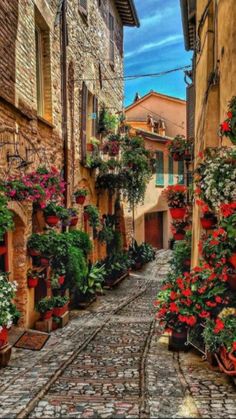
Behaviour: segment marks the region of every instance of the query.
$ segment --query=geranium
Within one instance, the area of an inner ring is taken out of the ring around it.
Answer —
[[[224,217],[226,218],[230,216],[236,212],[236,202],[233,202],[228,204],[222,203],[220,206],[220,214]]]
[[[191,155],[193,151],[193,142],[189,140],[187,140],[184,136],[180,135],[177,135],[173,140],[169,141],[167,145],[168,151],[174,158],[178,156],[178,158],[183,158],[185,154],[190,155]]]
[[[233,144],[236,144],[236,97],[234,96],[229,103],[229,107],[228,105],[229,110],[227,113],[227,119],[226,119],[220,124],[220,128],[219,131],[221,136],[224,136],[229,137]]]
[[[222,330],[224,329],[225,325],[223,321],[219,318],[217,318],[215,322],[215,327],[213,331],[213,332],[217,334]]]
[[[214,320],[211,319],[207,320],[203,334],[207,349],[213,352],[216,352],[224,345],[228,352],[235,351],[236,349],[235,341],[236,333],[236,318],[235,314],[227,314],[227,313],[219,317]]]
[[[187,188],[183,185],[169,185],[164,191],[163,189],[163,193],[167,200],[169,208],[179,208],[184,207],[186,206],[187,198]]]

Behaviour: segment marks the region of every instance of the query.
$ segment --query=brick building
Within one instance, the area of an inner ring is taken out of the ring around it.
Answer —
[[[59,169],[67,182],[65,201],[67,207],[73,206],[73,191],[80,186],[85,186],[89,192],[87,203],[97,204],[102,214],[113,209],[107,195],[97,196],[94,185],[94,173],[83,165],[86,158],[86,144],[92,136],[96,138],[99,111],[105,106],[112,113],[122,112],[123,94],[123,26],[139,26],[135,8],[132,0],[14,0],[2,0],[0,6],[1,35],[0,40],[0,164],[1,179],[13,174],[21,175],[35,169],[41,165],[53,165]],[[18,282],[17,305],[22,314],[21,325],[32,326],[38,314],[34,311],[36,299],[35,290],[27,288],[26,272],[32,262],[27,254],[27,239],[32,231],[42,231],[43,227],[41,214],[33,214],[31,203],[13,201],[9,204],[14,213],[15,229],[5,237],[7,244],[7,252],[1,256],[1,268],[9,270],[13,278]],[[104,250],[94,242],[93,259],[104,256]],[[80,223],[79,228],[85,228]]]

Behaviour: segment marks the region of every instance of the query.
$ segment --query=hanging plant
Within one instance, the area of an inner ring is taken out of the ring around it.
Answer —
[[[225,136],[230,138],[231,142],[235,145],[236,145],[236,96],[234,96],[229,103],[227,117],[220,125],[220,129],[219,131],[221,136]]]
[[[0,221],[1,219],[0,226],[0,241],[2,241],[5,233],[10,230],[13,229],[14,225],[13,218],[13,214],[7,207],[7,199],[0,192]]]
[[[112,133],[116,131],[118,125],[118,121],[117,117],[109,112],[104,108],[103,108],[100,114],[99,123],[98,129],[99,133],[105,134]]]
[[[93,205],[89,204],[91,205],[87,205],[84,209],[84,213],[87,218],[89,222],[89,225],[94,228],[98,227],[100,223],[99,216],[99,211],[97,207]]]
[[[189,140],[185,140],[187,139],[185,137],[181,135],[177,135],[174,139],[168,142],[167,147],[169,152],[172,156],[175,161],[179,161],[184,159],[188,160],[192,158],[191,157],[193,153],[193,142]]]
[[[86,197],[88,194],[88,193],[87,189],[83,188],[81,188],[77,190],[74,192],[75,200],[76,198],[76,203],[81,204],[79,205],[83,205],[85,201]]]

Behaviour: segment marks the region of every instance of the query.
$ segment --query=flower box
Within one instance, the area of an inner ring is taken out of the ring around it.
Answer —
[[[28,279],[28,287],[31,288],[36,288],[38,284],[38,277],[31,277],[29,278]]]
[[[79,195],[77,196],[76,197],[76,203],[82,205],[84,204],[86,197],[86,196]]]
[[[45,217],[45,220],[48,225],[52,227],[57,225],[58,224],[60,220],[58,216],[54,215],[49,216]]]
[[[53,312],[53,316],[58,317],[62,316],[65,312],[66,311],[66,307],[64,306],[62,307],[54,307]]]
[[[236,268],[236,252],[235,252],[233,253],[232,254],[230,258],[229,257],[229,262],[230,262],[233,267],[234,265],[235,270]]]
[[[186,206],[181,208],[170,208],[170,212],[173,219],[183,219],[185,217],[187,210]]]
[[[78,218],[79,217],[75,216],[71,218],[70,222],[70,226],[72,227],[77,225],[78,221]]]
[[[3,326],[1,331],[0,332],[0,348],[6,345],[8,341],[8,329],[4,326]]]

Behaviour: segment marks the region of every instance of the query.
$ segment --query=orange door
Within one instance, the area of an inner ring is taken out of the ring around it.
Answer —
[[[162,249],[163,247],[163,212],[155,212],[151,213],[146,213],[145,216],[145,241],[150,244],[154,247],[158,249]]]

